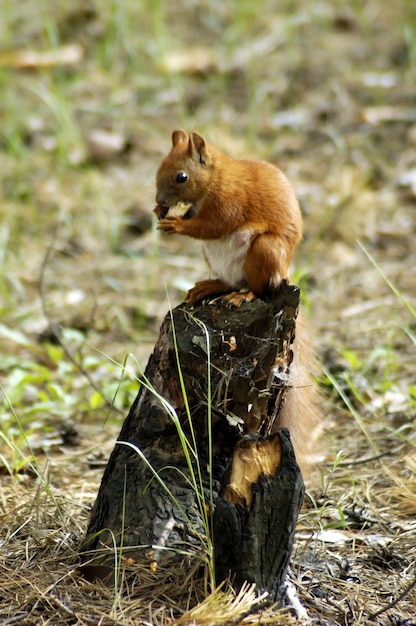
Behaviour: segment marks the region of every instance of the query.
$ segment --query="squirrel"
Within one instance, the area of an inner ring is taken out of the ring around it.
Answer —
[[[210,269],[218,278],[200,281],[187,292],[186,301],[192,304],[210,297],[224,294],[222,299],[231,305],[239,306],[242,302],[272,294],[288,276],[295,250],[302,238],[302,216],[294,190],[285,175],[275,166],[265,161],[232,159],[208,144],[198,132],[186,133],[183,129],[172,132],[172,148],[159,167],[156,176],[156,205],[154,212],[158,219],[158,229],[170,235],[175,234],[186,235],[202,241],[204,255]],[[293,348],[294,356],[290,372],[290,389],[278,417],[276,428],[289,428],[297,462],[305,479],[314,472],[320,459],[317,443],[321,432],[321,418],[320,399],[310,371],[316,366],[304,319],[299,315]]]

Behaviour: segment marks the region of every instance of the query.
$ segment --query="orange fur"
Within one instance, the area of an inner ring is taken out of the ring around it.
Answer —
[[[234,305],[272,292],[287,278],[295,250],[302,237],[302,220],[299,205],[290,183],[278,168],[264,161],[236,160],[225,155],[207,143],[199,133],[177,130],[172,133],[172,148],[159,167],[157,174],[157,187],[155,215],[159,218],[158,229],[170,234],[186,235],[203,241],[204,256],[216,279],[200,281],[188,293],[186,299],[191,303],[219,294],[227,294],[224,299]],[[278,427],[284,426],[289,428],[298,462],[304,475],[310,473],[316,462],[316,442],[321,422],[318,402],[309,369],[314,359],[301,321],[297,326],[297,335],[294,346],[295,359],[291,369],[291,388],[279,418]],[[166,215],[168,208],[184,201],[192,204],[189,214],[183,217]],[[241,293],[242,288],[250,290]]]
[[[172,134],[172,149],[162,163],[157,174],[156,215],[161,217],[164,207],[171,207],[180,201],[193,203],[194,211],[191,219],[174,216],[162,217],[157,227],[169,234],[180,234],[203,240],[205,257],[211,269],[221,280],[232,288],[247,287],[257,295],[261,295],[276,288],[283,278],[287,278],[295,249],[302,237],[302,223],[299,205],[291,185],[280,170],[267,162],[231,159],[206,143],[202,136],[195,132],[188,135],[179,129]],[[186,181],[177,182],[178,175],[186,176]],[[228,255],[229,265],[223,264],[224,255]],[[188,301],[194,301],[192,290],[188,295]],[[206,297],[212,293],[207,285]]]

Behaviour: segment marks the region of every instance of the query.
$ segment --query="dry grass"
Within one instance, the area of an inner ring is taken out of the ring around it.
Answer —
[[[147,565],[136,562],[125,553],[116,586],[106,584],[92,577],[87,563],[80,568],[77,550],[82,536],[82,528],[86,521],[86,512],[80,514],[80,504],[61,494],[52,499],[32,483],[19,487],[15,485],[5,486],[2,492],[4,508],[17,519],[25,519],[22,525],[11,526],[2,546],[0,597],[1,624],[101,624],[105,625],[124,624],[164,624],[169,623],[186,624],[195,623],[208,624],[244,622],[248,624],[257,623],[258,617],[256,606],[262,606],[253,589],[248,587],[236,596],[231,589],[217,589],[210,595],[204,572],[187,559],[168,559],[153,573]],[[264,609],[260,612],[265,623],[282,623],[275,609]],[[92,485],[85,483],[81,486],[88,495]]]
[[[416,21],[413,2],[287,2],[169,2],[103,0],[97,4],[5,0],[0,6],[0,214],[0,383],[7,398],[0,410],[0,623],[29,625],[134,624],[292,624],[294,618],[253,604],[252,589],[236,600],[227,588],[210,594],[203,574],[167,565],[155,574],[125,560],[118,589],[87,580],[79,570],[77,553],[107,459],[137,388],[134,378],[120,382],[120,364],[130,352],[128,366],[133,374],[146,363],[168,303],[165,286],[174,306],[187,286],[205,275],[198,242],[161,239],[141,221],[153,208],[155,171],[174,127],[196,128],[229,154],[265,158],[280,164],[296,187],[305,215],[305,237],[294,268],[312,316],[319,352],[327,373],[321,380],[327,396],[327,456],[320,485],[309,493],[300,519],[290,578],[312,623],[339,626],[372,624],[406,626],[416,623],[416,574],[415,347],[416,269],[415,148]],[[22,68],[20,52],[51,51],[57,56],[51,67]],[[56,59],[72,44],[81,45],[81,56],[70,66]],[[66,351],[54,342],[51,322],[59,325]],[[394,286],[394,292],[357,242],[362,244]],[[115,408],[109,411],[97,388],[110,400],[116,395]],[[96,130],[106,130],[110,137],[97,136]]]

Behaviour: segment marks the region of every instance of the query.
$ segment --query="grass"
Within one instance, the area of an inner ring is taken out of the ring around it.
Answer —
[[[212,511],[214,510],[212,476],[210,472],[210,482],[208,490],[208,503],[206,499],[204,484],[205,473],[201,465],[199,448],[192,416],[188,403],[188,398],[180,363],[173,315],[171,315],[172,333],[177,364],[179,381],[183,397],[187,423],[189,427],[189,435],[184,429],[173,406],[158,394],[151,381],[147,379],[142,372],[139,383],[155,396],[166,411],[176,428],[186,467],[186,473],[177,467],[166,466],[156,471],[138,446],[128,441],[119,440],[117,444],[131,448],[140,458],[151,474],[151,481],[156,480],[180,513],[187,526],[198,539],[200,543],[202,556],[201,560],[209,574],[209,587],[212,592],[216,589],[212,520]],[[191,518],[165,482],[163,478],[164,470],[174,469],[191,489],[195,495],[195,502],[202,525],[203,533],[196,527]],[[206,326],[201,322],[206,337],[207,371],[207,387],[208,391],[207,402],[208,465],[212,468],[212,457],[213,451],[210,395],[211,391],[210,378],[211,364],[210,359],[209,336]],[[154,561],[155,565],[159,560],[158,552],[168,548],[162,544],[153,546],[155,553]],[[186,557],[192,558],[193,553],[185,551],[181,552]]]
[[[327,455],[321,486],[310,492],[301,520],[291,574],[303,603],[318,623],[361,624],[398,597],[413,581],[415,464],[414,459],[415,241],[414,192],[398,183],[402,173],[414,169],[414,124],[405,118],[414,108],[416,22],[412,2],[307,3],[244,2],[201,3],[105,0],[97,4],[3,0],[0,9],[0,306],[1,318],[0,495],[3,523],[0,551],[0,617],[5,620],[11,615],[44,623],[106,623],[113,607],[112,622],[163,624],[182,612],[182,620],[196,619],[184,598],[170,597],[173,588],[161,583],[159,600],[152,603],[137,596],[122,576],[116,605],[113,591],[81,581],[74,562],[104,467],[136,390],[134,365],[124,359],[132,352],[143,370],[169,301],[178,302],[186,285],[206,275],[198,242],[165,239],[150,230],[138,235],[140,213],[150,213],[154,202],[154,175],[174,127],[196,128],[231,155],[265,158],[279,163],[297,188],[305,218],[305,237],[295,265],[312,318],[313,333],[328,376],[322,376],[327,398]],[[83,55],[77,64],[22,69],[15,60],[22,51],[55,51],[72,42],[82,45]],[[89,137],[98,128],[123,138],[125,149],[98,160],[92,155]],[[381,625],[414,619],[414,589],[373,621]],[[349,539],[342,545],[324,541],[317,531],[338,529]],[[391,110],[394,121],[367,121],[368,107]],[[61,345],[51,331],[51,323],[60,329]],[[263,612],[263,624],[279,619]],[[384,75],[392,76],[392,88],[382,81]],[[151,583],[141,571],[141,588]],[[180,67],[177,52],[187,61]],[[339,565],[347,560],[348,572]]]

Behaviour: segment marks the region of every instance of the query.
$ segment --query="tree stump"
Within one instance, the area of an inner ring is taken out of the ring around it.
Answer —
[[[303,483],[287,430],[276,431],[275,423],[289,386],[289,377],[296,318],[299,304],[299,289],[284,283],[272,298],[243,304],[238,308],[229,307],[219,299],[210,304],[180,305],[166,315],[153,353],[150,358],[136,399],[122,427],[120,435],[105,470],[81,552],[94,563],[110,563],[115,544],[155,571],[166,563],[206,563],[213,556],[217,583],[228,578],[237,589],[246,581],[256,583],[257,592],[267,591],[271,600],[281,599],[284,580],[293,542],[295,526],[304,491]]]

